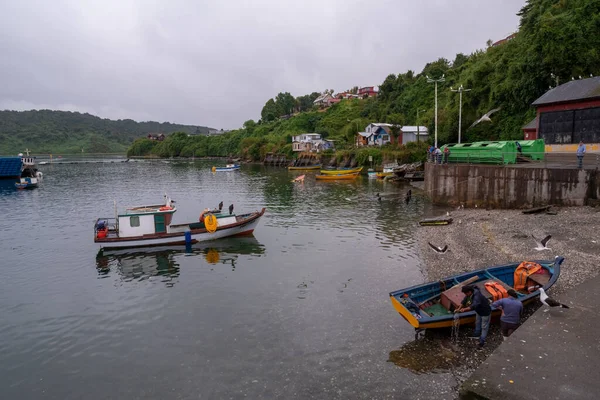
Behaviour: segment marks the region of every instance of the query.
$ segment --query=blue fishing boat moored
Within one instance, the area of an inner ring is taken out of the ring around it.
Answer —
[[[452,327],[454,323],[467,324],[475,322],[476,315],[474,311],[462,312],[455,315],[454,310],[458,308],[464,296],[460,288],[467,284],[479,287],[481,293],[491,300],[496,299],[499,294],[492,294],[493,288],[487,289],[491,285],[500,286],[500,290],[516,289],[518,296],[518,300],[525,304],[535,300],[540,295],[539,288],[547,290],[558,280],[560,273],[560,266],[565,259],[557,255],[556,260],[536,261],[525,261],[482,269],[454,276],[434,282],[418,285],[389,293],[392,304],[402,317],[416,329],[416,334],[425,329]],[[492,309],[492,316],[499,316],[502,310]]]
[[[235,171],[240,169],[240,165],[236,164],[227,164],[226,167],[217,167],[213,166],[212,168],[212,172],[218,172],[231,171]]]

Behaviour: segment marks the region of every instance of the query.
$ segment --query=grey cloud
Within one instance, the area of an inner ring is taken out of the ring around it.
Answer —
[[[266,0],[248,1],[122,0],[87,1],[71,0],[8,0],[0,3],[0,109],[52,108],[85,111],[109,118],[149,119],[211,126],[218,128],[236,128],[246,119],[258,119],[264,101],[282,91],[289,91],[296,96],[329,88],[341,90],[357,85],[377,85],[389,74],[411,70],[420,71],[426,63],[441,57],[452,59],[457,52],[469,53],[484,46],[487,39],[499,39],[516,30],[518,25],[517,14],[524,0],[400,1],[307,0],[301,1]]]

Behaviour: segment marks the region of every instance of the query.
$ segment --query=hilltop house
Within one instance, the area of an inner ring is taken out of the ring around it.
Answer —
[[[393,143],[392,129],[394,125],[387,123],[371,123],[366,127],[364,132],[358,132],[355,143],[357,147],[364,146],[384,145],[389,143]],[[411,142],[417,141],[417,133],[420,140],[424,141],[428,139],[429,136],[427,128],[423,126],[402,126],[398,133],[397,140],[397,144],[405,144]]]
[[[298,152],[319,152],[325,150],[334,148],[333,142],[329,140],[322,139],[320,134],[314,133],[304,133],[306,134],[297,135],[292,137],[292,145],[293,151]]]
[[[155,134],[149,133],[147,136],[148,139],[151,140],[163,141],[165,139],[165,135],[163,133],[157,134]]]
[[[332,95],[328,93],[324,93],[314,100],[313,104],[324,108],[324,107],[328,107],[340,101],[341,99],[336,98],[332,96]]]
[[[363,87],[359,89],[358,90],[358,95],[360,98],[373,97],[377,96],[378,92],[373,85],[368,87]]]
[[[426,141],[429,139],[429,135],[427,127],[423,126],[402,126],[401,130],[401,134],[398,138],[398,144],[405,144],[410,142],[421,141]]]
[[[356,139],[356,146],[366,146],[378,145],[380,146],[391,142],[391,135],[390,135],[392,124],[382,123],[371,123],[366,127],[364,132],[358,132]]]

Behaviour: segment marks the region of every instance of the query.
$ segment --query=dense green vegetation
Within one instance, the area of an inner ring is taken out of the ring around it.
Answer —
[[[432,138],[434,131],[434,85],[427,82],[427,76],[437,79],[444,75],[446,82],[438,84],[438,140],[440,144],[457,141],[458,131],[459,96],[448,89],[462,85],[472,90],[463,94],[462,132],[464,141],[522,138],[522,126],[536,115],[530,104],[556,83],[557,76],[560,84],[574,78],[600,75],[600,2],[584,0],[527,0],[520,12],[520,28],[515,38],[497,46],[491,46],[468,55],[458,54],[452,61],[442,58],[427,64],[419,74],[412,71],[389,75],[380,86],[380,93],[376,99],[344,100],[323,112],[315,111],[310,102],[318,93],[294,98],[290,93],[282,93],[265,103],[259,122],[248,120],[241,129],[216,137],[188,137],[184,135],[173,135],[161,143],[150,143],[146,140],[136,141],[129,151],[129,155],[184,156],[223,156],[238,155],[257,160],[269,152],[283,152],[291,155],[291,135],[307,132],[317,132],[330,139],[334,139],[340,154],[351,147],[355,133],[371,122],[387,122],[406,125],[427,124]],[[501,106],[500,111],[492,115],[492,122],[483,122],[470,129],[471,124],[487,111]],[[392,151],[407,152],[402,149],[387,149],[387,157],[376,151],[378,159],[390,157]],[[421,113],[417,122],[417,109]]]
[[[150,133],[169,133],[181,131],[188,133],[208,133],[208,128],[167,123],[149,122],[138,122],[128,119],[115,121],[101,118],[85,113],[42,110],[22,111],[0,111],[0,154],[15,154],[23,151],[28,148],[35,153],[81,153],[82,148],[87,153],[104,153],[125,152],[135,139],[146,136]]]

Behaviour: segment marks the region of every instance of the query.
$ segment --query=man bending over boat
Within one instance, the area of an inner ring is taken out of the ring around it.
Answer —
[[[518,327],[520,323],[520,319],[523,308],[523,304],[519,301],[517,292],[513,289],[509,289],[507,292],[509,297],[501,299],[492,303],[492,306],[502,310],[501,321],[501,329],[504,340],[512,334]]]
[[[476,321],[475,332],[470,338],[478,339],[479,343],[478,347],[483,348],[488,333],[491,315],[491,308],[487,299],[480,291],[478,287],[467,285],[460,290],[465,294],[465,298],[462,303],[460,308],[454,311],[459,312],[475,311],[476,315]],[[467,304],[471,301],[470,305]]]

